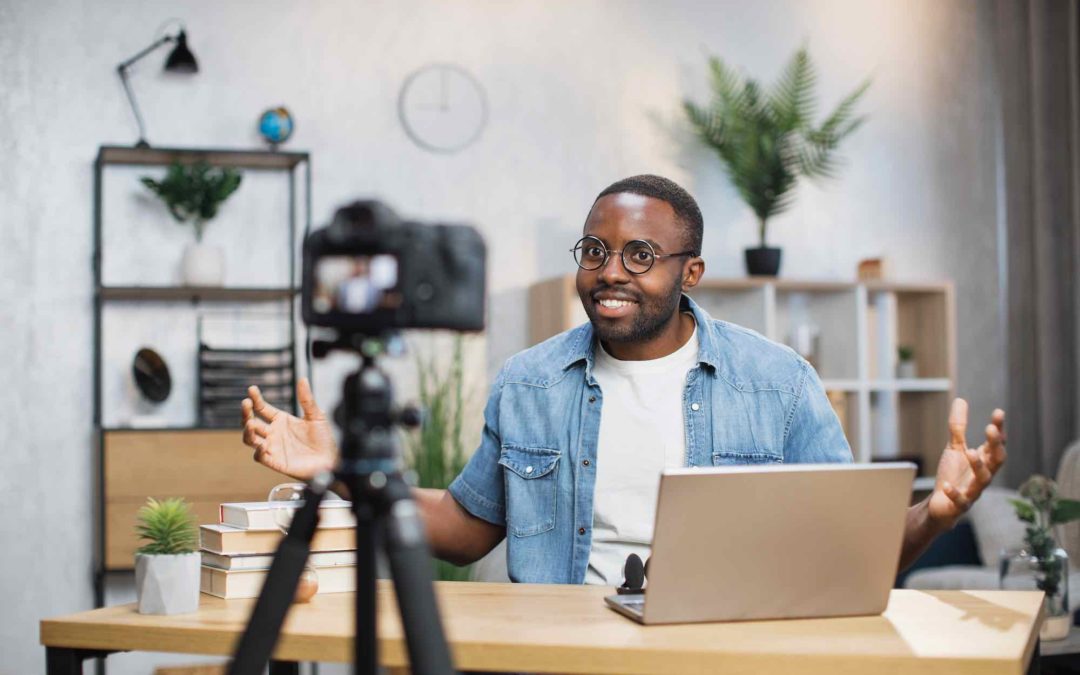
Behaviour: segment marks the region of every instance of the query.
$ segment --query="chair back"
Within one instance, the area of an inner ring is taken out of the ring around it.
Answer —
[[[1056,479],[1061,496],[1071,499],[1080,500],[1080,439],[1068,446],[1063,454],[1059,464]],[[1069,555],[1070,566],[1074,568],[1080,568],[1080,521],[1075,521],[1062,526],[1059,533],[1061,545]]]

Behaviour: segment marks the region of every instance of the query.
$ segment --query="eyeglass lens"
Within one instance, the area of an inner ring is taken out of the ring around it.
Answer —
[[[636,274],[641,274],[648,271],[653,265],[655,258],[654,251],[648,243],[643,241],[630,241],[621,251],[622,262],[627,271]],[[605,264],[609,252],[605,245],[597,239],[590,237],[586,237],[579,241],[574,250],[575,259],[580,268],[587,270],[597,270]]]

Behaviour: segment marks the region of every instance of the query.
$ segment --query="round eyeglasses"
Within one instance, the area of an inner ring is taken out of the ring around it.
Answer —
[[[696,255],[694,251],[689,251],[667,254],[658,254],[648,242],[641,240],[634,240],[627,242],[621,250],[609,250],[601,240],[592,236],[586,236],[579,240],[571,251],[578,266],[584,270],[591,271],[599,269],[606,265],[610,254],[619,254],[624,268],[629,273],[639,275],[648,272],[653,266],[657,259],[691,255]]]

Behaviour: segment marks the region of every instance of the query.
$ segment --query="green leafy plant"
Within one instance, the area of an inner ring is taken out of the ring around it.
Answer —
[[[420,430],[408,438],[408,457],[410,466],[416,474],[418,487],[445,489],[466,465],[463,429],[464,410],[466,402],[463,362],[463,338],[455,335],[448,365],[440,365],[434,354],[418,356],[416,362],[419,379],[419,399],[423,414]],[[437,577],[444,580],[467,580],[469,573],[469,567],[459,567],[443,561],[437,561]]]
[[[189,505],[181,498],[172,498],[159,501],[151,497],[138,511],[138,522],[136,529],[139,539],[149,542],[138,549],[137,553],[148,554],[169,555],[191,553],[198,549],[198,532],[195,517]]]
[[[1036,579],[1036,586],[1050,596],[1056,596],[1061,582],[1061,570],[1054,560],[1053,553],[1058,546],[1052,534],[1052,527],[1080,519],[1080,501],[1059,497],[1055,481],[1041,475],[1034,475],[1021,485],[1019,492],[1024,499],[1009,499],[1019,519],[1027,524],[1025,531],[1025,543],[1029,554],[1034,558],[1041,577]]]
[[[744,78],[717,57],[709,58],[712,96],[709,106],[700,106],[688,99],[684,100],[684,109],[700,140],[717,152],[735,189],[759,219],[760,246],[765,248],[767,222],[769,218],[786,210],[793,204],[795,188],[800,176],[811,178],[835,176],[838,161],[833,153],[841,141],[857,129],[865,119],[856,115],[856,106],[870,84],[868,79],[845,97],[819,126],[813,123],[817,105],[815,93],[816,73],[806,49],[801,47],[795,54],[772,89],[767,91],[754,79]]]
[[[909,345],[900,345],[897,349],[898,360],[901,362],[907,362],[913,360],[915,355],[915,348]]]
[[[197,241],[201,241],[206,223],[216,217],[219,207],[241,186],[242,174],[234,168],[212,168],[204,162],[187,165],[174,162],[160,182],[150,177],[142,177],[141,182],[164,202],[171,215],[180,223],[193,222]]]

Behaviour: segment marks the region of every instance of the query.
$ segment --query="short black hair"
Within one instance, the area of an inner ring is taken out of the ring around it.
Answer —
[[[664,201],[672,207],[678,220],[683,227],[686,248],[695,254],[700,256],[703,236],[703,219],[699,206],[691,195],[683,188],[671,180],[657,175],[645,174],[630,177],[617,181],[600,192],[594,202],[607,195],[625,193],[631,193]]]

